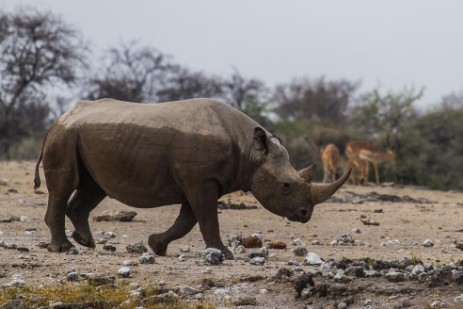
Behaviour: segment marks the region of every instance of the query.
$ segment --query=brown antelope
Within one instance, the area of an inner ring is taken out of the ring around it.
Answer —
[[[391,150],[383,151],[377,146],[369,142],[365,141],[351,141],[346,144],[346,153],[348,160],[344,168],[346,170],[350,167],[352,167],[358,171],[359,175],[359,180],[360,184],[364,184],[367,180],[369,169],[369,162],[373,163],[374,168],[375,172],[376,184],[380,184],[378,169],[378,163],[393,162],[395,161],[395,152]],[[355,183],[355,176],[353,176],[354,181]]]
[[[338,148],[335,144],[328,144],[321,149],[320,153],[323,164],[323,168],[324,172],[323,182],[328,182],[328,179],[331,178],[331,181],[336,181],[339,177],[339,171],[338,166],[341,159],[340,152]]]

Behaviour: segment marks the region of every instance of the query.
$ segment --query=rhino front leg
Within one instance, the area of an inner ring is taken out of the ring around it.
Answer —
[[[190,203],[198,221],[201,233],[206,244],[206,248],[215,248],[220,249],[225,256],[226,259],[234,259],[233,254],[223,243],[220,236],[217,205],[218,196],[219,198],[217,184],[212,181],[200,190],[192,190],[197,193],[190,197]]]
[[[148,244],[155,254],[162,256],[165,256],[167,252],[167,248],[169,243],[184,236],[191,231],[197,222],[195,215],[192,210],[190,205],[187,203],[182,203],[180,213],[173,225],[169,229],[163,233],[150,235],[148,240]]]
[[[89,177],[85,177],[81,183],[80,187],[76,191],[76,192],[68,204],[66,214],[74,225],[75,229],[72,235],[73,239],[78,243],[83,246],[92,248],[96,247],[93,237],[90,230],[88,219],[90,213],[106,196],[105,192]]]

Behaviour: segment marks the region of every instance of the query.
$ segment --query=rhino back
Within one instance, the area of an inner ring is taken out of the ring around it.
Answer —
[[[138,207],[148,207],[183,202],[188,190],[196,190],[204,181],[216,180],[222,194],[240,189],[247,184],[246,173],[249,168],[247,155],[250,148],[253,128],[259,125],[240,112],[224,104],[209,100],[200,99],[156,104],[138,104],[107,100],[79,103],[57,122],[69,131],[79,130],[79,154],[85,166],[95,180],[110,196],[130,205]]]

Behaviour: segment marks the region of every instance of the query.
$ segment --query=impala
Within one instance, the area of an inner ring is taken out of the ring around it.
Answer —
[[[341,158],[340,152],[338,148],[335,144],[330,143],[321,149],[320,153],[323,164],[323,168],[324,172],[323,182],[327,182],[330,177],[332,182],[339,178],[339,171],[338,166],[340,162]]]
[[[369,162],[373,163],[375,175],[376,184],[380,184],[379,174],[378,169],[378,164],[388,162],[395,162],[396,155],[394,151],[389,149],[385,151],[381,150],[378,146],[366,141],[351,141],[346,144],[346,153],[348,160],[344,168],[347,169],[350,167],[352,167],[357,170],[360,175],[359,180],[361,184],[365,183],[368,179],[367,180],[369,169]],[[355,183],[355,175],[353,178]]]

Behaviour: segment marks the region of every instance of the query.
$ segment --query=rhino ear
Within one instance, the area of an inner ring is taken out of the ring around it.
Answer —
[[[310,164],[308,167],[301,170],[299,172],[300,177],[304,179],[307,183],[311,183],[312,182],[316,167],[316,164]]]
[[[253,143],[257,151],[263,154],[267,154],[268,152],[268,143],[267,136],[265,132],[262,128],[258,127],[257,126],[254,130]]]

